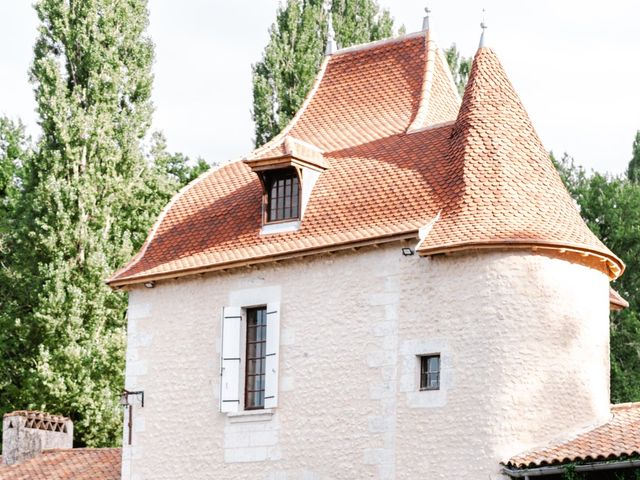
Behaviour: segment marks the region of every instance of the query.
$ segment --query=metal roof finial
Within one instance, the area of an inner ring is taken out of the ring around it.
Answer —
[[[427,5],[424,10],[425,10],[426,15],[424,16],[423,21],[422,30],[425,31],[430,29],[429,19],[431,11]]]
[[[335,39],[335,32],[333,26],[332,20],[331,5],[331,1],[325,3],[326,13],[328,18],[327,37],[327,42],[325,52],[326,55],[330,55],[334,53],[338,48],[337,43]]]
[[[482,30],[482,32],[479,44],[479,49],[485,47],[485,34],[487,27],[487,25],[485,19],[486,10],[483,7],[482,14],[482,21],[480,25]]]

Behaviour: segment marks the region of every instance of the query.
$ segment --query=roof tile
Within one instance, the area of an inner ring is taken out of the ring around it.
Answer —
[[[319,78],[299,113],[281,135],[252,153],[247,160],[285,155],[288,141],[319,149],[327,169],[321,174],[311,194],[299,231],[261,236],[261,184],[256,174],[241,160],[206,173],[175,196],[136,257],[108,281],[115,286],[201,271],[225,268],[359,243],[417,236],[418,229],[441,214],[420,250],[424,254],[489,245],[537,245],[568,248],[581,262],[580,254],[595,254],[590,263],[601,269],[599,257],[620,270],[622,264],[586,227],[543,148],[519,100],[492,51],[483,48],[476,57],[462,107],[442,54],[425,32],[336,53],[324,61]]]
[[[606,423],[586,432],[565,441],[543,447],[530,450],[517,455],[508,460],[505,465],[509,467],[520,468],[532,468],[565,463],[593,461],[603,461],[623,457],[627,457],[640,455],[640,403],[612,405],[612,418]]]
[[[77,449],[59,449],[47,450],[32,458],[13,465],[5,465],[0,463],[0,479],[5,480],[119,480],[121,473],[121,449],[115,448],[94,449],[90,448],[79,448]]]

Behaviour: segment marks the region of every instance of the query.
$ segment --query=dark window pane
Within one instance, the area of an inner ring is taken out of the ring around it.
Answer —
[[[294,169],[285,169],[269,173],[265,184],[270,185],[267,204],[268,221],[275,221],[298,218],[299,214],[299,183],[297,175]]]
[[[284,203],[285,199],[284,196],[279,196],[277,202],[277,206],[276,206],[278,213],[278,217],[280,218],[284,218]]]
[[[266,363],[265,357],[266,349],[266,307],[247,309],[246,355],[245,388],[245,409],[255,409],[264,408],[265,369]]]
[[[420,390],[428,390],[439,389],[440,377],[440,355],[420,356]]]

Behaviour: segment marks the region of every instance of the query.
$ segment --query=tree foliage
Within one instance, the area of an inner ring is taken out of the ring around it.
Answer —
[[[467,57],[461,56],[455,43],[444,51],[445,56],[455,83],[458,89],[459,94],[463,95],[469,76],[473,60],[471,57]]]
[[[126,300],[124,294],[111,291],[103,281],[128,260],[143,241],[156,215],[180,181],[168,182],[161,174],[165,168],[149,163],[140,146],[150,124],[153,46],[146,34],[148,19],[146,0],[115,2],[108,0],[40,0],[34,5],[40,22],[31,72],[42,134],[32,154],[21,159],[19,194],[11,213],[11,233],[4,236],[8,246],[2,251],[0,331],[0,353],[2,360],[0,403],[3,410],[33,408],[71,416],[74,421],[77,444],[92,446],[114,445],[120,437],[122,413],[116,399],[123,386]],[[19,148],[12,153],[12,157],[21,157]]]
[[[633,143],[632,152],[632,158],[629,163],[627,171],[627,178],[632,181],[636,183],[640,183],[640,130],[637,130],[635,138]]]
[[[202,158],[198,158],[194,164],[189,157],[179,152],[172,153],[168,152],[166,138],[161,132],[153,132],[151,140],[151,144],[150,159],[157,171],[159,177],[170,183],[167,192],[171,193],[194,180],[209,169],[212,166]],[[169,202],[169,197],[165,199]]]
[[[253,66],[253,119],[255,123],[255,145],[260,146],[278,134],[288,123],[302,104],[317,74],[324,56],[327,33],[327,15],[323,11],[323,0],[287,0],[286,4],[278,9],[276,19],[270,30],[270,39],[263,53],[262,59]],[[375,0],[333,0],[331,12],[338,45],[344,47],[390,37],[393,33],[393,21],[386,9],[381,12]]]
[[[20,178],[23,166],[31,152],[30,139],[26,136],[25,129],[20,121],[14,121],[6,117],[0,117],[0,251],[2,251],[3,237],[10,227],[11,213],[15,205],[16,198],[20,190]]]
[[[615,402],[640,401],[640,319],[640,184],[623,177],[617,177],[595,173],[588,174],[566,154],[556,164],[565,184],[580,207],[581,214],[593,232],[616,254],[626,263],[625,273],[611,285],[631,304],[628,309],[611,313],[611,400]]]

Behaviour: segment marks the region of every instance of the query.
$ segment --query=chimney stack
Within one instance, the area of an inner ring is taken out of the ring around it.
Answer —
[[[69,418],[36,411],[16,411],[5,414],[3,420],[3,440],[2,462],[8,466],[36,456],[46,449],[70,449],[73,445],[73,423]]]

